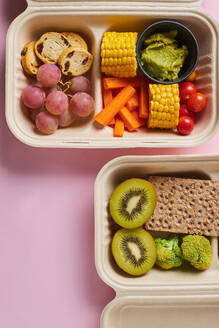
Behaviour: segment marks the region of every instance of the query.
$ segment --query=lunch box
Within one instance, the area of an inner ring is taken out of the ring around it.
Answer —
[[[124,148],[147,147],[192,147],[203,143],[210,139],[217,131],[219,127],[218,96],[218,49],[219,31],[217,23],[204,12],[201,6],[201,1],[192,0],[128,1],[55,1],[29,0],[27,8],[23,13],[14,20],[9,29],[7,37],[6,68],[6,117],[9,128],[16,137],[26,144],[37,147],[74,148]],[[80,120],[72,127],[57,130],[54,134],[45,136],[38,133],[34,130],[34,125],[24,113],[20,100],[22,90],[28,83],[28,79],[23,73],[21,65],[21,50],[28,41],[36,40],[44,33],[50,31],[75,31],[82,35],[88,43],[89,50],[94,56],[94,61],[88,76],[91,81],[92,88],[91,92],[95,99],[96,106],[95,115],[103,108],[101,86],[100,57],[100,44],[105,31],[135,31],[141,33],[148,25],[163,19],[175,20],[183,24],[193,32],[199,44],[200,52],[198,67],[197,88],[208,96],[208,101],[206,109],[198,115],[193,132],[188,136],[181,136],[175,132],[156,129],[147,129],[143,127],[132,133],[125,131],[124,138],[114,138],[112,127],[98,128],[95,124],[92,117]]]
[[[98,174],[95,184],[95,261],[97,271],[101,279],[115,290],[116,296],[114,300],[105,307],[101,319],[101,328],[142,328],[149,327],[158,328],[162,327],[169,328],[183,328],[187,327],[194,328],[217,328],[219,324],[219,249],[218,238],[214,237],[210,238],[213,250],[213,259],[209,270],[199,272],[185,267],[168,270],[162,270],[155,266],[143,276],[135,277],[130,276],[118,268],[114,261],[111,251],[111,242],[115,227],[108,208],[110,196],[117,185],[128,178],[145,178],[149,175],[162,175],[186,178],[209,179],[219,179],[219,156],[213,155],[200,156],[182,155],[180,156],[127,156],[116,158],[105,165]]]

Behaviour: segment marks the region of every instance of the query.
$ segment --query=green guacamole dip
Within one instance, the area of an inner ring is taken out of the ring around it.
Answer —
[[[183,45],[180,49],[175,38],[178,32],[176,31],[169,31],[171,32],[157,33],[152,35],[144,41],[145,48],[142,52],[141,57],[141,64],[146,71],[151,76],[161,81],[173,81],[177,79],[181,68],[188,54],[188,49],[186,45]]]

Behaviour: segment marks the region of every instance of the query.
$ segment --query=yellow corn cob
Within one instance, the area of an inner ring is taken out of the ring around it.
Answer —
[[[154,84],[149,84],[149,109],[148,128],[163,128],[167,129],[176,128],[178,124],[179,118],[180,101],[179,92],[179,85],[177,84],[168,85]]]
[[[105,32],[103,38],[101,46],[101,71],[108,75],[118,77],[132,77],[136,76],[137,64],[136,59],[136,55],[135,50],[137,38],[137,32]]]

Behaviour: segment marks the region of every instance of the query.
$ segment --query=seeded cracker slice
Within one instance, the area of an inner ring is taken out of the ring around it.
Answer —
[[[145,225],[146,230],[160,231],[164,231],[176,233],[192,234],[196,234],[210,236],[219,236],[219,180],[207,180],[185,179],[170,177],[166,177],[151,176],[147,180],[152,183],[156,190],[157,194],[157,205],[151,218]]]
[[[71,46],[71,45],[65,36],[60,33],[53,32],[49,32],[44,34],[43,34],[40,39],[36,42],[35,46],[35,50],[36,54],[40,59],[42,62],[47,63],[56,64],[60,56],[63,52],[65,50]]]
[[[24,70],[28,75],[36,75],[40,66],[42,63],[36,55],[34,49],[36,41],[32,41],[30,42],[28,42],[24,47],[21,53],[21,63]]]
[[[75,47],[71,47],[67,49],[61,54],[61,55],[58,61],[58,64],[63,74],[70,77],[73,76],[78,76],[83,74],[87,72],[90,68],[92,64],[93,60],[93,55],[84,49]]]

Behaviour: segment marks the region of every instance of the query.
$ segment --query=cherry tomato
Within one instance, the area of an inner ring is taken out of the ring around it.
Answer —
[[[199,112],[203,110],[206,106],[207,101],[207,97],[203,94],[199,92],[195,92],[197,93],[192,94],[188,100],[187,103],[188,109],[193,112]]]
[[[190,76],[186,79],[186,81],[193,82],[196,80],[197,72],[196,70],[192,72]]]
[[[190,96],[195,93],[197,92],[197,88],[196,87],[193,83],[189,82],[182,82],[180,85],[179,89],[180,95],[180,102],[182,103],[186,103]]]
[[[194,122],[196,118],[196,114],[194,112],[190,112],[188,109],[187,105],[185,104],[181,104],[180,106],[179,117],[184,116],[188,116],[192,118],[193,120]]]
[[[194,122],[192,118],[188,116],[183,116],[179,118],[179,122],[177,128],[178,132],[183,135],[189,135],[192,131],[194,127]]]

